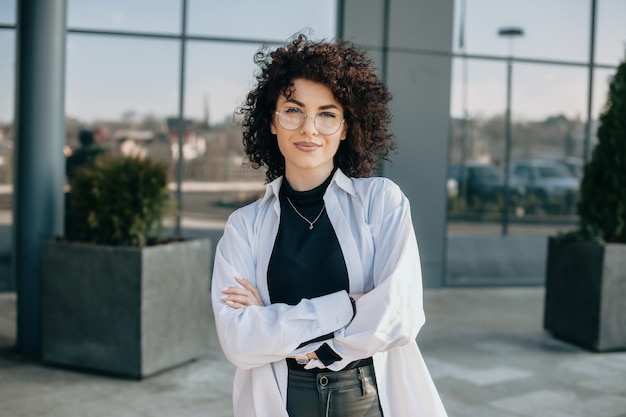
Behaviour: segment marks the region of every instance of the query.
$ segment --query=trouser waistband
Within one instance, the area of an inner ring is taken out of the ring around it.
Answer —
[[[295,386],[311,387],[314,384],[318,389],[324,389],[328,387],[336,388],[357,385],[362,385],[364,390],[367,392],[366,383],[375,380],[375,374],[373,364],[361,367],[343,370],[335,372],[328,372],[312,373],[305,371],[301,371],[289,369],[289,383]]]

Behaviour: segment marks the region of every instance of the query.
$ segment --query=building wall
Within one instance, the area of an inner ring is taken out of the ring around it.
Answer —
[[[383,166],[383,175],[398,183],[411,202],[413,221],[420,249],[425,287],[438,287],[444,284],[446,203],[445,189],[449,136],[449,118],[453,4],[453,0],[396,0],[388,4],[389,21],[394,23],[388,26],[388,43],[385,49],[385,0],[346,0],[344,4],[343,37],[368,47],[379,68],[386,68],[385,78],[394,98],[390,105],[393,115],[392,128],[398,143],[398,152],[392,156],[392,162]],[[387,57],[386,67],[383,61],[386,49]]]

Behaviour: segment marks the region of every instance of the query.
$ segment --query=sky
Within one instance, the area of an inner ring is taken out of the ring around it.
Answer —
[[[133,111],[140,117],[149,114],[159,117],[178,115],[178,102],[180,41],[69,34],[67,39],[66,113],[88,123],[97,119],[119,119],[124,112]],[[558,60],[584,64],[589,54],[590,0],[460,0],[455,0],[453,51],[477,55],[506,56]],[[188,33],[192,35],[265,39],[281,42],[297,31],[309,28],[315,38],[332,38],[336,24],[335,1],[297,2],[281,0],[236,0],[226,1],[188,0]],[[207,105],[212,123],[228,119],[252,85],[255,66],[252,59],[260,44],[191,41],[187,45],[184,110],[186,117],[202,118]],[[557,66],[538,64],[516,63],[513,67],[513,116],[522,119],[538,119],[557,114],[586,118],[588,70],[583,66]],[[68,0],[68,27],[178,34],[181,27],[180,0]],[[467,111],[472,117],[486,117],[503,112],[506,101],[506,64],[501,61],[456,58],[452,64],[451,114],[458,117]],[[626,0],[598,0],[596,62],[615,66],[623,58],[626,39]],[[14,34],[9,30],[0,30],[0,121],[9,121],[13,118]],[[594,114],[598,113],[604,101],[610,69],[595,70],[594,97]],[[14,22],[15,0],[1,0],[0,5],[0,25]],[[497,35],[498,29],[507,26],[523,27],[525,35],[512,41]],[[464,26],[464,49],[459,46],[459,33]],[[461,9],[465,1],[465,24],[461,26]]]

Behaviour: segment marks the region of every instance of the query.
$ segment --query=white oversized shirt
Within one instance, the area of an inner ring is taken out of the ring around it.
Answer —
[[[236,367],[233,389],[234,417],[287,417],[286,400],[288,370],[285,358],[294,354],[315,351],[324,341],[296,348],[303,342],[334,331],[334,338],[326,341],[343,359],[328,366],[331,371],[340,370],[352,361],[372,356],[383,414],[389,417],[445,417],[446,413],[416,343],[415,339],[424,321],[421,269],[418,249],[410,214],[409,202],[396,184],[385,178],[349,178],[337,170],[324,196],[327,213],[338,239],[348,270],[350,293],[365,293],[357,302],[357,313],[352,320],[352,307],[347,293],[343,291],[311,299],[304,299],[296,305],[271,304],[267,284],[267,269],[280,221],[279,193],[282,177],[268,184],[264,197],[254,203],[236,210],[228,219],[223,235],[216,248],[212,282],[212,300],[219,340],[226,356]],[[222,288],[238,285],[234,277],[245,278],[258,288],[265,305],[236,309],[221,301]]]

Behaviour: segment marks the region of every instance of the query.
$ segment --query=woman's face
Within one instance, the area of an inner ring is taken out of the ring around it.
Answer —
[[[293,187],[298,179],[320,179],[320,183],[324,181],[332,171],[334,166],[333,159],[338,149],[340,142],[345,139],[346,127],[344,117],[343,107],[336,101],[330,89],[322,84],[304,79],[295,79],[290,99],[280,95],[276,105],[276,111],[270,128],[272,133],[276,135],[279,148],[285,159],[285,174]],[[303,123],[299,126],[299,122],[304,117]]]

